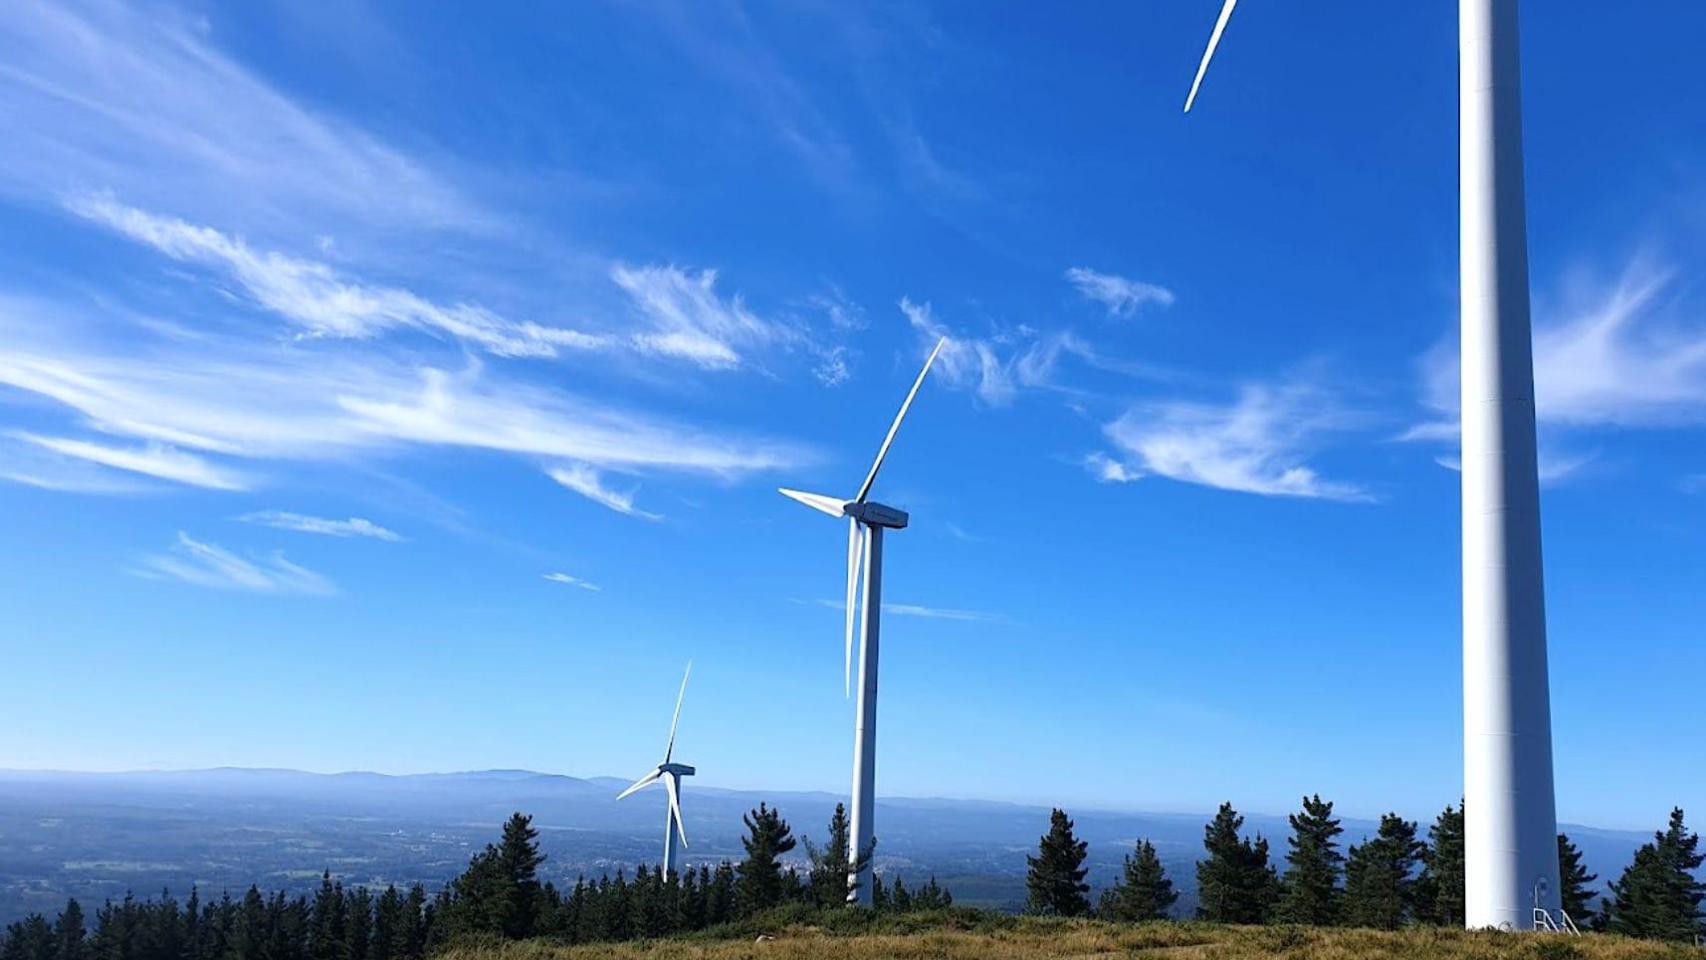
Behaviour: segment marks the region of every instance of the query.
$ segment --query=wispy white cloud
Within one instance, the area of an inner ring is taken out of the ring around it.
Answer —
[[[659,38],[672,42],[681,54],[704,69],[708,77],[742,100],[740,116],[767,127],[778,145],[796,157],[806,174],[829,188],[843,192],[857,187],[862,176],[858,157],[834,120],[817,105],[806,86],[797,79],[782,54],[794,46],[779,46],[768,41],[744,8],[699,4],[646,7],[659,22]]]
[[[915,604],[884,602],[881,607],[884,614],[910,617],[968,622],[997,622],[1004,619],[1001,615],[977,610],[932,607]],[[816,605],[837,610],[844,610],[844,600],[818,599]]]
[[[851,373],[849,358],[852,352],[847,346],[837,345],[824,350],[812,370],[813,375],[822,386],[831,387],[838,386],[850,379]]]
[[[1067,359],[1092,369],[1151,381],[1178,381],[1181,375],[1154,365],[1108,358],[1097,351],[1089,342],[1068,329],[1044,332],[1022,325],[995,329],[983,337],[958,334],[934,312],[932,305],[903,297],[897,305],[919,338],[919,349],[926,351],[942,336],[949,339],[938,358],[933,375],[949,388],[967,390],[989,407],[1009,406],[1022,390],[1048,390],[1077,395],[1084,392],[1065,384],[1061,369]]]
[[[164,443],[152,440],[141,446],[119,447],[83,440],[45,436],[17,430],[11,434],[15,438],[65,457],[75,458],[103,466],[189,485],[219,490],[244,490],[251,486],[250,479],[242,473],[216,465],[204,457],[182,451]]]
[[[1542,485],[1556,484],[1575,475],[1597,458],[1597,452],[1573,454],[1554,454],[1543,448],[1538,453],[1537,478]],[[1442,454],[1434,458],[1438,465],[1454,472],[1462,472],[1461,458],[1454,454],[1448,455]]]
[[[1171,291],[1161,286],[1112,274],[1101,273],[1086,267],[1072,267],[1066,271],[1065,277],[1083,296],[1104,306],[1111,317],[1130,317],[1147,305],[1170,306],[1175,298]]]
[[[1578,274],[1555,306],[1537,310],[1533,337],[1539,481],[1551,485],[1576,475],[1599,456],[1597,451],[1580,452],[1578,435],[1604,429],[1662,429],[1706,424],[1706,324],[1680,318],[1676,302],[1668,297],[1675,273],[1638,259],[1609,284]],[[1420,358],[1424,403],[1434,415],[1400,432],[1397,440],[1459,445],[1460,359],[1456,334],[1441,339]],[[1458,456],[1439,455],[1434,460],[1448,469],[1461,470]]]
[[[1579,278],[1559,308],[1537,313],[1534,334],[1534,366],[1537,420],[1544,426],[1563,428],[1666,428],[1706,423],[1706,323],[1679,318],[1675,303],[1665,297],[1673,285],[1674,272],[1638,260],[1609,285]],[[1406,430],[1400,440],[1457,440],[1459,400],[1459,348],[1454,334],[1437,343],[1421,359],[1425,404],[1439,416]]]
[[[499,357],[553,358],[563,355],[620,351],[684,361],[709,370],[734,369],[775,351],[797,351],[814,359],[813,375],[828,386],[845,380],[847,348],[830,337],[814,336],[808,325],[795,319],[766,320],[747,308],[740,296],[723,297],[716,291],[716,270],[691,273],[674,266],[615,266],[609,278],[627,297],[639,326],[608,323],[598,330],[583,330],[510,319],[476,303],[438,303],[401,287],[368,283],[321,262],[251,247],[243,240],[209,227],[133,208],[103,194],[79,194],[66,200],[67,209],[175,260],[206,267],[235,282],[255,305],[289,321],[303,337],[364,340],[401,330],[424,331]],[[849,307],[837,301],[827,316],[832,329],[840,332]]]
[[[1012,403],[1021,388],[1055,387],[1059,363],[1067,355],[1099,366],[1099,360],[1088,344],[1067,330],[1044,335],[1023,327],[985,338],[957,336],[936,315],[930,304],[902,298],[898,306],[923,343],[932,345],[941,337],[949,338],[938,357],[933,375],[952,389],[968,389],[985,404],[1002,407]]]
[[[391,542],[401,542],[403,537],[395,532],[366,519],[353,517],[345,520],[323,518],[284,511],[268,510],[251,513],[237,518],[242,521],[281,529],[344,538],[368,538]]]
[[[985,538],[973,534],[954,522],[945,522],[944,527],[949,535],[958,540],[970,543],[983,542]]]
[[[1662,427],[1706,423],[1706,324],[1694,319],[1684,323],[1670,311],[1664,296],[1674,280],[1674,273],[1637,261],[1609,288],[1586,285],[1553,320],[1540,324],[1534,336],[1537,415],[1544,422],[1575,426]]]
[[[381,227],[499,229],[498,220],[424,163],[330,116],[303,107],[218,50],[208,21],[160,5],[0,3],[0,134],[7,146],[0,154],[0,190],[31,203],[68,189],[106,185],[148,203],[254,225],[307,219]]]
[[[814,294],[806,298],[806,303],[822,313],[836,329],[848,331],[857,331],[865,329],[868,321],[863,307],[848,297],[839,286],[830,283],[825,292]]]
[[[470,304],[439,305],[401,288],[365,284],[339,274],[327,265],[278,253],[252,250],[243,240],[210,228],[128,207],[105,195],[77,195],[66,201],[70,211],[148,246],[173,259],[219,269],[238,283],[257,305],[294,323],[308,337],[367,339],[398,328],[413,328],[445,335],[499,356],[553,357],[566,350],[589,351],[608,349],[618,341],[609,336],[506,319],[484,308]]]
[[[1367,491],[1355,484],[1325,479],[1306,463],[1307,457],[1327,434],[1346,428],[1351,420],[1324,390],[1306,383],[1293,382],[1277,385],[1251,384],[1242,388],[1237,399],[1226,405],[1171,401],[1135,406],[1103,429],[1118,451],[1118,458],[1098,453],[1086,458],[1086,466],[1104,482],[1130,482],[1151,474],[1220,489],[1266,495],[1361,501],[1373,499]]]
[[[633,334],[632,343],[642,351],[679,358],[709,369],[728,369],[747,363],[747,353],[770,348],[801,349],[816,353],[824,352],[806,334],[804,328],[788,322],[762,318],[747,308],[739,294],[725,298],[716,292],[717,271],[710,269],[692,273],[675,266],[618,266],[611,271],[611,280],[627,294],[639,316],[650,329]]]
[[[999,615],[980,611],[960,609],[929,607],[915,604],[893,603],[883,603],[883,612],[887,614],[932,619],[938,619],[971,622],[992,622],[1002,619]]]
[[[899,302],[900,309],[914,329],[931,341],[944,337],[950,338],[937,358],[936,377],[951,387],[970,388],[984,402],[993,406],[1010,404],[1015,393],[1011,362],[998,356],[993,344],[985,340],[951,337],[945,324],[939,321],[928,303],[916,303],[904,297]]]
[[[551,478],[563,486],[617,512],[650,520],[662,519],[661,515],[636,508],[633,502],[637,490],[618,491],[608,487],[599,471],[584,463],[576,463],[551,468],[548,473]]]
[[[598,585],[563,572],[553,572],[542,575],[544,580],[572,586],[592,592],[600,592],[603,588]]]
[[[150,490],[150,485],[134,476],[116,471],[80,458],[69,458],[17,439],[10,435],[0,434],[0,480],[44,490],[66,493],[105,495],[139,494]]]
[[[730,478],[800,463],[812,456],[800,446],[723,432],[707,424],[683,424],[629,409],[623,405],[522,382],[476,365],[454,373],[361,350],[322,351],[289,344],[256,344],[214,337],[141,339],[114,354],[105,324],[83,337],[79,313],[54,304],[0,299],[0,384],[57,402],[102,433],[169,446],[187,454],[261,460],[371,459],[411,446],[481,449],[552,462],[569,461],[626,472],[681,471]],[[190,467],[183,460],[179,473],[187,480]]]
[[[1099,481],[1113,483],[1123,483],[1135,481],[1146,475],[1142,468],[1129,467],[1124,463],[1100,451],[1095,451],[1085,456],[1083,464]]]
[[[274,594],[330,595],[338,592],[332,583],[319,574],[292,563],[279,552],[259,561],[245,559],[215,545],[196,541],[181,531],[168,552],[143,557],[132,571],[138,575],[154,579],[168,579],[205,587]]]

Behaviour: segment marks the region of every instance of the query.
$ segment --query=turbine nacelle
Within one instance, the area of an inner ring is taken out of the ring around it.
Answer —
[[[780,487],[779,492],[788,497],[830,516],[845,516],[870,526],[877,526],[892,529],[903,529],[909,524],[909,514],[905,511],[872,501],[843,500],[839,498]]]
[[[871,501],[860,504],[849,504],[846,509],[847,515],[867,525],[895,529],[904,529],[908,524],[910,516],[907,512]]]

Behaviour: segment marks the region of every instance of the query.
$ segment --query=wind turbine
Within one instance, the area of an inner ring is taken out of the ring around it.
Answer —
[[[1517,0],[1459,0],[1462,559],[1465,765],[1466,926],[1518,929],[1550,924],[1560,908],[1535,429],[1535,412],[1524,196]],[[1225,1],[1184,106],[1188,113],[1237,0]]]
[[[672,721],[664,759],[653,771],[640,779],[617,796],[620,800],[661,779],[667,791],[666,826],[664,841],[663,868],[665,877],[672,873],[679,873],[680,852],[676,844],[678,838],[681,847],[687,846],[680,806],[680,777],[693,775],[697,772],[693,766],[672,762],[673,749],[679,717],[691,666],[689,661],[682,681]]]
[[[860,684],[856,709],[850,838],[849,903],[871,904],[869,849],[873,837],[877,683],[882,567],[882,542],[884,529],[905,529],[910,519],[906,512],[869,500],[870,491],[905,416],[936,357],[948,340],[943,336],[933,348],[894,419],[856,496],[849,500],[784,488],[779,492],[822,513],[847,518],[849,531],[845,623],[845,685],[851,690],[854,625],[862,559],[863,563],[863,624],[859,671]]]

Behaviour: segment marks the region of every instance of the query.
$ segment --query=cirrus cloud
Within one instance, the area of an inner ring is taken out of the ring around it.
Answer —
[[[324,576],[288,561],[280,552],[259,560],[246,559],[215,545],[198,541],[181,532],[168,552],[146,556],[131,571],[144,578],[171,580],[209,588],[273,594],[331,595],[338,591]]]
[[[1119,456],[1093,452],[1085,464],[1103,482],[1130,482],[1152,475],[1219,489],[1263,495],[1366,502],[1374,499],[1368,491],[1356,484],[1324,478],[1305,460],[1325,436],[1348,427],[1352,421],[1325,391],[1308,383],[1294,382],[1277,384],[1247,384],[1230,404],[1167,401],[1136,405],[1103,429]]]
[[[251,513],[238,518],[240,521],[280,529],[343,538],[368,538],[391,542],[401,542],[404,538],[395,532],[366,519],[355,517],[344,520],[323,518],[284,511],[268,510]]]
[[[1176,300],[1172,291],[1158,285],[1129,279],[1118,275],[1102,273],[1086,267],[1074,267],[1066,270],[1065,277],[1085,298],[1101,304],[1111,317],[1130,317],[1146,305],[1169,306]]]

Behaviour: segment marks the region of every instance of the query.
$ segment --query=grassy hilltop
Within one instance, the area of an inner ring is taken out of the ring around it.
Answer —
[[[595,957],[640,960],[987,960],[1032,960],[1036,958],[1200,958],[1204,960],[1254,960],[1259,957],[1305,960],[1706,960],[1706,948],[1590,934],[1578,937],[1476,933],[1436,928],[1415,928],[1394,932],[1335,928],[1251,927],[1169,922],[1138,924],[993,915],[955,911],[871,919],[785,911],[685,937],[620,944],[563,946],[544,941],[465,943],[441,951],[434,960],[590,960]]]

